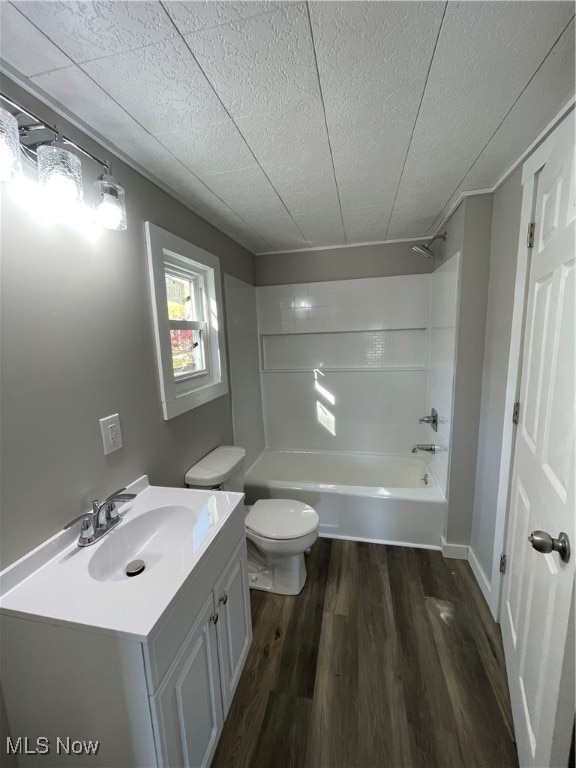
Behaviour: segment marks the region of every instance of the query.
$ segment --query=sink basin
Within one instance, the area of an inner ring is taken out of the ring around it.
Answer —
[[[104,538],[90,559],[88,566],[88,572],[92,578],[102,581],[117,581],[135,577],[128,577],[125,570],[128,563],[136,559],[143,560],[145,568],[141,575],[148,572],[168,555],[171,559],[185,557],[198,551],[204,544],[208,533],[212,527],[216,513],[214,496],[200,509],[181,505],[166,505],[152,509],[129,521],[124,520]]]

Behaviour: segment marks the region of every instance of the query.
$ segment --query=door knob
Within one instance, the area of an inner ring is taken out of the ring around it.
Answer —
[[[561,532],[557,538],[554,538],[544,531],[536,530],[529,535],[528,539],[534,549],[542,553],[548,553],[555,551],[559,553],[560,557],[563,562],[568,562],[570,558],[570,544],[568,536],[565,532]]]

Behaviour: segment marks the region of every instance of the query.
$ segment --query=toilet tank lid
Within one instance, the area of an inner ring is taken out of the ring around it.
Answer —
[[[187,485],[206,487],[218,485],[230,477],[242,467],[246,452],[244,448],[235,446],[220,446],[211,452],[189,469],[185,476],[185,481]]]

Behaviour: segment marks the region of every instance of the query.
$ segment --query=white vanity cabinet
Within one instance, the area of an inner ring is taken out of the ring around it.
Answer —
[[[199,767],[209,765],[218,741],[222,726],[228,712],[251,642],[251,626],[245,548],[245,541],[241,541],[197,615],[196,621],[156,693],[150,700],[155,727],[158,764],[166,768],[181,766]]]
[[[223,713],[221,679],[218,661],[218,645],[215,626],[213,599],[211,595],[202,610],[176,661],[157,692],[151,699],[151,709],[155,725],[156,743],[159,764],[173,768],[177,766],[204,766],[209,764],[217,743],[224,719]]]
[[[220,577],[214,589],[214,595],[218,617],[217,630],[219,662],[224,718],[227,716],[244,664],[250,645],[252,634],[248,583],[247,562],[244,552],[245,542],[243,542]]]
[[[210,764],[251,643],[252,635],[246,556],[243,504],[237,505],[146,635],[138,636],[101,626],[87,626],[20,614],[15,609],[2,611],[2,684],[13,744],[20,737],[19,767],[49,765],[101,768],[199,768]],[[68,753],[57,748],[68,739],[100,741],[97,754]],[[51,759],[35,749],[49,740]],[[123,587],[122,583],[109,582],[106,588],[112,591]],[[150,571],[146,589],[154,590],[155,582]]]

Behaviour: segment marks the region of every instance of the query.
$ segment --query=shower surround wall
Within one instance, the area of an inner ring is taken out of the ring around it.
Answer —
[[[434,407],[438,413],[438,427],[436,433],[429,425],[425,430],[425,443],[435,443],[438,447],[436,454],[430,456],[429,462],[443,494],[447,498],[447,491],[449,467],[449,453],[452,425],[452,412],[454,381],[456,340],[456,325],[458,306],[458,288],[460,261],[460,254],[456,253],[435,270],[431,277],[430,326],[430,343],[428,389],[428,414]]]
[[[276,449],[345,451],[406,455],[414,443],[424,442],[426,430],[417,420],[427,412],[428,365],[431,275],[414,275],[257,287],[257,296],[261,362],[261,375],[266,447]]]

